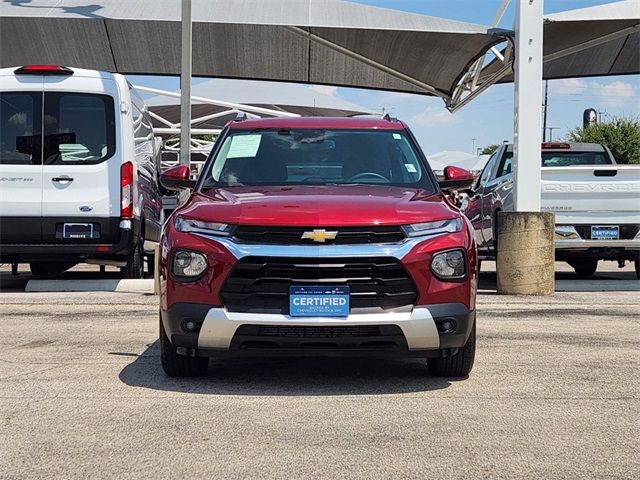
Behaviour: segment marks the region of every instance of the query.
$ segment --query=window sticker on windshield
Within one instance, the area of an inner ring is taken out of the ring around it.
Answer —
[[[399,140],[403,137],[401,135],[397,133],[393,133],[393,138],[397,140]]]
[[[405,166],[406,170],[410,173],[416,173],[417,171],[416,167],[412,164],[405,164]]]
[[[241,135],[233,136],[230,148],[228,153],[227,158],[252,158],[256,156],[262,138],[260,134],[252,134],[248,135]]]

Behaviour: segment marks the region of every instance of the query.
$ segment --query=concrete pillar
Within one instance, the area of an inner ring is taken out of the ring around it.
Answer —
[[[497,233],[496,265],[497,273],[497,289],[499,294],[550,295],[555,291],[554,265],[555,260],[554,239],[554,231],[555,219],[553,213],[545,212],[498,212]]]

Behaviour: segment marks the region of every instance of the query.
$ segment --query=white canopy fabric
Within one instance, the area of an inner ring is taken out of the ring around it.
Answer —
[[[489,156],[485,155],[476,156],[466,152],[454,151],[443,151],[427,156],[428,161],[433,171],[442,171],[447,166],[457,166],[472,171],[478,171],[483,169]]]
[[[334,0],[193,0],[193,76],[284,81],[379,89],[440,96],[451,110],[459,108],[497,81],[512,81],[512,32],[492,29],[484,26]],[[32,63],[59,64],[131,74],[176,75],[180,73],[180,0],[20,0],[3,0],[0,4],[0,68]],[[544,28],[545,79],[640,73],[640,13],[637,0],[622,2],[548,16]],[[490,47],[502,48],[502,60],[497,59],[478,71]]]
[[[193,76],[200,76],[271,80],[384,89],[440,96],[446,100],[450,98],[459,78],[469,65],[502,39],[487,32],[488,27],[335,0],[193,0]],[[0,4],[0,66],[13,66],[31,63],[60,64],[131,74],[177,75],[180,71],[180,0],[35,0],[28,2],[10,0]]]
[[[478,155],[480,156],[475,156],[466,160],[460,162],[455,165],[468,170],[474,172],[481,171],[484,167],[489,157],[489,155]]]

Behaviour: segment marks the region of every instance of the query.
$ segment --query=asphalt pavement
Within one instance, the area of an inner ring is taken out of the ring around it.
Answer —
[[[157,297],[136,293],[48,293],[0,292],[0,478],[45,478],[284,478],[288,479],[327,478],[546,478],[640,478],[640,426],[639,421],[640,301],[637,291],[610,288],[605,292],[560,292],[551,297],[498,296],[490,289],[496,275],[483,272],[478,305],[478,352],[473,373],[465,380],[429,377],[424,363],[418,360],[341,359],[214,360],[205,378],[169,380],[160,370],[157,340]],[[634,286],[633,271],[612,271],[607,278]],[[559,273],[560,280],[582,281],[569,273]]]

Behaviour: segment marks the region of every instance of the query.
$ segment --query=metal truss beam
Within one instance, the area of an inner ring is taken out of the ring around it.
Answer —
[[[338,52],[378,70],[411,84],[431,94],[442,98],[447,102],[451,99],[447,93],[443,92],[432,86],[394,69],[380,63],[365,56],[355,52],[299,27],[290,26],[286,29],[296,34],[304,37],[314,42]]]
[[[294,113],[249,105],[223,101],[219,100],[196,96],[191,96],[191,102],[201,103],[214,105],[246,112],[250,112],[260,114],[281,117],[299,117],[300,115]],[[180,93],[153,88],[140,86],[133,86],[139,91],[174,98],[180,98]]]

